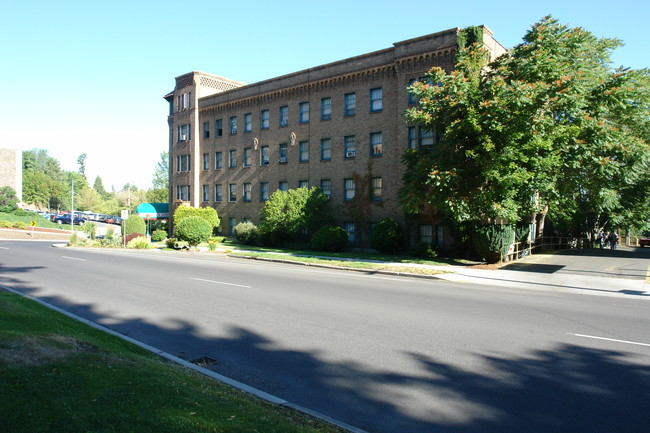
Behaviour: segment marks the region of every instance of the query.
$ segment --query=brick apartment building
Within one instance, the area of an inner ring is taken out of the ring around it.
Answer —
[[[415,80],[421,79],[431,67],[437,66],[449,71],[453,68],[457,47],[458,28],[396,43],[390,48],[335,62],[249,85],[201,72],[193,72],[177,77],[175,89],[164,98],[169,102],[170,213],[182,202],[195,207],[213,206],[220,216],[222,233],[230,234],[237,223],[245,221],[259,222],[259,214],[264,203],[275,190],[319,186],[330,198],[337,222],[349,233],[352,246],[365,244],[368,227],[385,217],[393,217],[409,234],[410,242],[427,241],[442,244],[444,231],[431,217],[407,217],[401,209],[397,196],[404,168],[400,158],[406,149],[434,144],[435,134],[407,124],[403,112],[415,102],[406,89]],[[493,59],[506,51],[483,26],[483,42]]]

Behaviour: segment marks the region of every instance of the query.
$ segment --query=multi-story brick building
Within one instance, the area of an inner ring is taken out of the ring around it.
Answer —
[[[0,149],[0,187],[5,186],[9,186],[16,192],[19,202],[22,202],[22,151],[14,149]]]
[[[396,43],[390,48],[249,85],[201,72],[193,72],[177,77],[174,91],[165,96],[170,104],[169,119],[170,191],[171,213],[179,203],[214,207],[222,220],[221,232],[229,234],[237,223],[249,220],[257,224],[262,205],[275,190],[319,186],[329,197],[338,222],[347,230],[353,243],[362,242],[369,225],[385,217],[392,217],[408,230],[413,240],[442,242],[442,228],[436,230],[435,221],[424,218],[407,218],[400,206],[397,196],[404,168],[400,158],[407,148],[434,144],[435,135],[407,124],[403,111],[415,103],[406,88],[414,81],[423,78],[430,67],[439,66],[450,72],[455,62],[458,28]],[[492,36],[492,32],[483,26],[483,42],[493,58],[506,51]]]

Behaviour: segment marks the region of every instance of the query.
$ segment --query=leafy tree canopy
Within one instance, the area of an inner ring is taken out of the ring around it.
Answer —
[[[610,68],[610,54],[621,42],[615,39],[598,38],[582,28],[568,28],[549,16],[532,26],[521,44],[488,65],[486,52],[478,43],[460,48],[455,70],[449,75],[439,68],[430,70],[428,82],[415,83],[410,90],[420,103],[406,113],[408,120],[425,130],[436,131],[439,139],[433,146],[405,152],[404,160],[408,167],[400,197],[405,211],[415,213],[428,203],[440,213],[456,221],[509,222],[540,220],[547,214],[574,235],[608,225],[639,227],[647,224],[650,217],[650,71]]]

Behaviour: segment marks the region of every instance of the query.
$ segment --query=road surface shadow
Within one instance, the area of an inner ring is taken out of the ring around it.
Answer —
[[[443,433],[508,432],[635,432],[646,430],[650,424],[650,368],[648,358],[626,352],[593,349],[574,344],[557,343],[552,350],[534,350],[522,356],[514,356],[474,353],[480,367],[464,368],[438,361],[435,353],[404,353],[405,357],[421,366],[417,375],[406,374],[397,366],[386,366],[381,372],[358,362],[328,361],[317,351],[289,350],[271,339],[235,323],[220,338],[206,338],[204,330],[196,324],[170,318],[161,327],[140,319],[120,320],[97,312],[93,304],[79,304],[56,297],[43,297],[43,301],[185,359],[207,356],[215,360],[211,370],[370,432],[439,432]],[[406,390],[418,392],[420,409],[416,414],[401,397]],[[35,293],[40,289],[14,279],[13,288],[27,294]]]

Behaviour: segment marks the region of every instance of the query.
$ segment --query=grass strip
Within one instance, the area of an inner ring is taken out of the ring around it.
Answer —
[[[321,265],[359,269],[376,270],[424,275],[435,275],[447,273],[447,271],[404,265],[397,265],[386,263],[378,263],[349,260],[339,260],[322,257],[314,257],[290,254],[280,254],[257,252],[243,252],[233,251],[229,255],[243,257],[269,259]]]
[[[0,409],[3,431],[20,432],[299,432],[341,432],[344,431],[316,419],[287,408],[273,405],[165,360],[119,338],[102,332],[18,295],[0,289]]]

